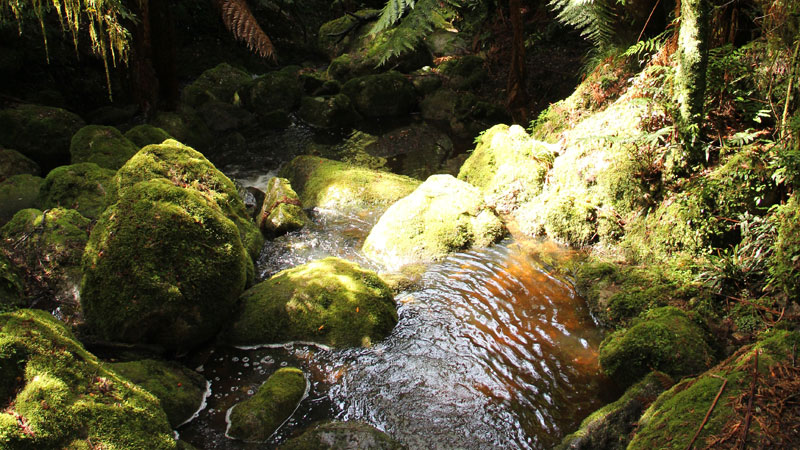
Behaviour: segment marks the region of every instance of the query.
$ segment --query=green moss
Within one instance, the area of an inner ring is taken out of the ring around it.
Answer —
[[[113,200],[140,181],[162,178],[179,187],[191,189],[213,200],[226,216],[236,224],[243,244],[252,258],[257,258],[264,241],[258,229],[250,218],[233,182],[220,171],[200,153],[174,140],[168,140],[161,144],[148,146],[142,149],[122,167],[118,171],[114,179],[109,201]]]
[[[349,421],[347,422],[326,422],[316,425],[299,436],[290,439],[280,446],[279,450],[303,450],[323,448],[356,448],[364,450],[395,450],[404,449],[405,447],[385,433],[370,425],[362,422]]]
[[[10,403],[3,398],[3,404],[11,405],[0,414],[0,448],[17,449],[57,448],[74,447],[81,441],[106,448],[131,448],[174,449],[176,445],[166,418],[155,397],[136,386],[101,364],[79,344],[65,327],[44,311],[20,310],[13,313],[0,314],[0,359],[3,373],[9,369],[15,383]]]
[[[401,198],[410,194],[419,185],[419,181],[408,177],[362,168],[339,162],[312,156],[299,156],[281,171],[281,176],[287,178],[298,193],[303,205],[307,208],[316,207],[354,212],[387,207]]]
[[[603,371],[622,385],[628,385],[638,380],[651,370],[660,370],[674,377],[695,374],[709,367],[714,361],[714,354],[707,342],[707,333],[684,312],[674,307],[662,307],[650,311],[627,329],[620,330],[609,335],[600,346],[599,358]]]
[[[0,225],[4,224],[12,218],[16,212],[24,209],[37,207],[40,190],[44,182],[43,178],[27,174],[13,175],[0,183]]]
[[[234,223],[226,217],[210,196],[198,190],[180,188],[164,178],[137,183],[122,190],[118,201],[104,212],[93,229],[83,259],[84,276],[81,285],[81,301],[87,324],[103,338],[127,342],[158,344],[170,349],[188,349],[212,337],[221,327],[245,285],[249,259],[239,237],[239,232]]]
[[[185,87],[182,92],[181,97],[184,102],[194,108],[197,108],[209,101],[219,101],[227,103],[237,103],[244,88],[251,80],[251,76],[244,71],[233,67],[226,63],[221,63],[215,67],[204,72],[192,83]]]
[[[71,160],[73,164],[88,162],[94,163],[101,167],[114,170],[118,169],[138,151],[139,147],[122,135],[118,129],[111,126],[89,125],[80,129],[72,138],[70,146]]]
[[[0,313],[9,311],[19,308],[23,303],[24,289],[24,285],[16,267],[12,263],[1,251],[0,253]],[[0,392],[0,399],[2,399],[2,392]],[[4,379],[1,374],[0,379]]]
[[[298,114],[304,121],[315,127],[324,128],[347,128],[352,126],[359,122],[360,116],[356,111],[349,97],[343,94],[337,94],[330,96],[318,96],[312,97],[306,96],[301,99],[301,106]]]
[[[234,406],[230,414],[230,425],[225,435],[248,441],[266,441],[292,414],[303,397],[305,393],[307,383],[302,371],[296,368],[286,367],[278,370],[268,378],[266,382],[260,387],[254,396]]]
[[[394,70],[385,73],[373,75],[368,75],[350,80],[343,85],[342,93],[348,96],[359,113],[368,118],[378,118],[405,115],[417,106],[416,94],[412,83],[402,75]]]
[[[192,417],[203,401],[206,389],[206,380],[199,374],[177,363],[149,359],[147,360],[113,363],[106,365],[119,374],[142,388],[156,397],[166,414],[170,424],[174,429]]]
[[[262,232],[269,236],[275,236],[304,227],[310,220],[303,210],[299,198],[292,188],[288,180],[275,177],[269,180],[266,195],[257,219],[257,223]]]
[[[155,126],[147,124],[141,124],[132,128],[125,133],[124,136],[140,148],[153,144],[159,144],[168,139],[172,139],[172,136],[164,130]]]
[[[333,59],[327,69],[327,76],[332,79],[343,83],[352,78],[373,74],[375,73],[374,62],[364,58],[353,56],[348,53],[345,53]]]
[[[162,129],[175,139],[180,142],[205,151],[209,148],[209,144],[213,139],[212,134],[208,127],[196,110],[186,105],[180,105],[176,111],[161,111],[157,112],[153,119],[151,124]]]
[[[326,258],[283,271],[246,291],[241,298],[242,309],[225,339],[235,345],[247,345],[296,341],[311,341],[335,347],[360,346],[369,346],[371,342],[382,339],[389,334],[397,321],[392,292],[376,273],[362,268],[356,264],[337,258]]]
[[[795,299],[800,298],[800,202],[797,195],[793,195],[786,204],[780,207],[772,220],[777,224],[777,238],[774,245],[774,256],[769,263],[769,271],[773,285],[791,298]]]
[[[356,19],[349,15],[345,15],[337,19],[328,22],[324,24],[319,28],[318,39],[319,48],[330,58],[334,58],[341,54],[361,47],[368,36],[371,25],[368,23],[359,26],[355,33],[349,33],[341,39],[341,34],[356,23]],[[380,10],[370,9],[361,9],[354,14],[360,17],[367,17],[377,14]]]
[[[35,162],[19,152],[15,150],[0,148],[0,182],[14,175],[27,174],[37,176],[41,173],[39,166]]]
[[[277,71],[268,73],[249,82],[244,89],[244,104],[246,108],[255,113],[264,113],[280,109],[287,111],[291,111],[295,109],[299,106],[301,96],[303,92],[300,82],[296,76],[282,71]]]
[[[40,165],[45,173],[58,165],[68,164],[69,160],[69,150],[71,137],[85,124],[80,117],[64,109],[28,104],[22,104],[11,108],[0,110],[0,144],[8,148],[14,148]]]
[[[500,239],[506,233],[502,223],[483,201],[479,191],[474,187],[449,175],[435,175],[430,177],[411,194],[392,205],[373,228],[366,240],[362,250],[366,256],[381,263],[394,270],[411,263],[430,262],[442,259],[451,252],[486,246]]]
[[[488,74],[484,66],[484,62],[481,57],[473,55],[467,55],[457,58],[450,59],[444,62],[438,67],[438,71],[446,77],[450,86],[457,90],[467,90],[475,88],[479,86],[487,79]]]
[[[115,174],[113,170],[102,168],[93,163],[79,163],[54,169],[47,175],[39,193],[38,205],[43,208],[50,208],[61,207],[75,209],[87,218],[97,219],[105,208],[107,201],[106,197],[111,187],[111,181]]]

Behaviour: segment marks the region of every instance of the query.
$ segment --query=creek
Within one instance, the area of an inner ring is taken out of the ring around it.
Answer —
[[[333,350],[302,342],[256,348],[213,348],[188,358],[210,382],[211,393],[197,417],[177,430],[181,438],[197,447],[207,449],[245,449],[271,448],[317,420],[360,420],[385,431],[410,448],[552,448],[586,416],[619,394],[600,372],[596,352],[603,335],[591,317],[584,300],[576,294],[570,283],[540,257],[544,253],[571,251],[553,243],[533,240],[517,241],[509,238],[493,247],[454,254],[442,262],[429,266],[414,287],[396,296],[399,322],[389,337],[369,348]],[[328,256],[339,256],[375,270],[381,269],[360,254],[361,245],[381,211],[356,216],[314,210],[312,226],[267,242],[256,267],[262,280],[283,269]],[[302,368],[309,381],[309,392],[290,419],[266,443],[246,443],[225,437],[227,410],[254,393],[273,371],[287,365]],[[267,180],[271,168],[265,160],[260,171],[239,161],[221,168],[244,185],[259,185]]]

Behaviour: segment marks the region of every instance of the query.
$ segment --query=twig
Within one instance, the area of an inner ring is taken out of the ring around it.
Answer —
[[[640,41],[643,35],[645,30],[649,23],[656,9],[660,2],[660,0],[657,0],[646,21],[638,37],[636,42]]]
[[[743,450],[745,449],[750,425],[752,418],[752,411],[758,377],[758,357],[759,351],[756,350],[754,358],[754,371],[753,380],[751,384],[750,394],[743,433],[739,448]]]
[[[714,376],[717,378],[723,379],[723,382],[714,400],[708,410],[703,420],[694,436],[688,445],[686,450],[691,450],[695,441],[699,436],[703,428],[707,422],[715,407],[728,381],[728,380],[718,376]]]

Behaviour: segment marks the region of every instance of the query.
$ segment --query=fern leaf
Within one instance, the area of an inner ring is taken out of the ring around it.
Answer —
[[[615,34],[616,14],[613,9],[614,0],[551,0],[549,5],[553,10],[558,12],[557,19],[562,23],[573,27],[579,30],[582,36],[592,42],[596,47],[601,48],[610,44]]]
[[[412,9],[418,0],[388,0],[381,12],[377,22],[375,24],[370,31],[370,34],[375,35],[395,25],[403,15],[407,9]]]
[[[270,39],[262,29],[250,10],[245,0],[215,0],[221,13],[222,19],[227,29],[233,34],[235,38],[246,43],[249,49],[253,51],[263,58],[275,60],[276,56],[274,47]]]

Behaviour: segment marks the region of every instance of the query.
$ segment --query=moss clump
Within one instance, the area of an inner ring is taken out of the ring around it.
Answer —
[[[23,305],[24,285],[16,267],[13,264],[1,251],[0,254],[0,313],[10,311],[18,308]],[[0,392],[0,399],[2,399],[2,392]],[[0,379],[2,379],[3,375],[0,375]]]
[[[38,205],[43,208],[63,207],[77,210],[84,216],[91,219],[97,219],[108,203],[106,198],[111,188],[111,181],[115,174],[113,170],[102,168],[93,163],[79,163],[54,169],[47,175],[39,193]]]
[[[582,450],[595,449],[624,450],[627,446],[636,423],[644,410],[666,389],[674,384],[673,380],[666,374],[659,372],[652,372],[639,382],[627,389],[621,398],[596,411],[583,420],[577,431],[565,437],[557,449],[562,450]]]
[[[156,397],[166,414],[171,426],[175,428],[191,418],[203,402],[206,389],[206,380],[199,374],[177,363],[149,359],[136,361],[112,363],[106,365],[125,378],[136,384]]]
[[[303,120],[314,127],[323,128],[348,128],[359,122],[360,116],[356,111],[349,97],[343,94],[338,94],[330,96],[318,96],[312,97],[306,96],[301,99],[301,106],[298,114]]]
[[[487,79],[488,74],[484,66],[484,62],[481,57],[473,55],[468,55],[447,60],[438,67],[439,72],[447,78],[450,86],[457,90],[467,90],[475,88],[479,86]]]
[[[291,184],[298,192],[303,205],[307,208],[316,207],[341,210],[348,212],[371,210],[382,207],[387,207],[401,198],[410,194],[419,185],[419,181],[399,175],[362,168],[339,162],[312,156],[298,156],[282,170],[281,175],[290,180]]]
[[[416,94],[412,83],[397,71],[390,71],[385,73],[365,76],[349,80],[342,88],[342,92],[350,98],[357,111],[365,117],[370,118],[378,118],[405,115],[415,108],[417,104]]]
[[[93,229],[83,257],[84,274],[81,285],[81,301],[87,324],[103,338],[126,342],[158,344],[170,349],[189,349],[211,338],[223,324],[245,285],[250,260],[241,242],[238,229],[223,213],[210,195],[194,189],[184,189],[165,179],[157,179],[137,183],[122,190],[118,201],[104,212]]]
[[[225,215],[234,222],[239,230],[241,240],[251,257],[257,258],[263,244],[263,238],[248,214],[234,183],[220,171],[200,153],[174,140],[169,140],[157,145],[151,145],[142,149],[123,166],[118,170],[114,179],[110,198],[112,202],[127,189],[142,181],[162,178],[179,187],[194,190],[213,200]]]
[[[0,394],[5,394],[0,402],[8,407],[0,413],[0,447],[14,449],[71,448],[81,442],[91,442],[94,447],[112,448],[175,449],[176,445],[167,419],[156,398],[103,365],[77,342],[65,326],[44,311],[21,310],[0,315]],[[9,390],[7,384],[10,379],[14,386]]]
[[[0,148],[0,182],[1,182],[10,177],[16,175],[27,174],[37,176],[41,173],[39,166],[35,162],[19,152],[15,150]]]
[[[483,131],[499,123],[507,123],[510,119],[503,107],[487,102],[469,93],[458,93],[448,88],[442,88],[426,95],[420,103],[421,116],[428,121],[433,121],[449,125],[452,134],[462,139],[472,140]]]
[[[623,329],[609,335],[600,345],[599,358],[602,370],[621,385],[628,385],[638,380],[651,370],[660,370],[673,377],[679,377],[697,373],[708,368],[714,361],[714,354],[707,342],[707,333],[684,312],[674,307],[667,306],[650,311],[636,322],[628,329]]]
[[[258,390],[254,396],[234,406],[230,414],[230,424],[225,435],[247,441],[265,441],[290,417],[305,394],[307,383],[302,371],[296,368],[286,367],[278,370],[270,376],[267,380]]]
[[[719,436],[732,420],[742,420],[735,417],[734,401],[729,399],[735,399],[749,390],[753,378],[754,356],[758,350],[758,366],[760,383],[774,376],[770,374],[770,368],[791,357],[793,350],[800,342],[800,333],[780,330],[768,334],[760,339],[756,344],[742,348],[729,358],[710,370],[695,378],[685,379],[663,394],[649,407],[638,421],[639,427],[628,448],[635,449],[667,448],[674,449],[683,449],[687,447],[717,394],[723,382],[727,380],[723,394],[697,439],[695,444],[705,446],[711,437]],[[748,436],[749,445],[755,446],[764,439],[764,430],[757,426],[759,414],[768,413],[754,408],[754,418]]]
[[[172,136],[164,130],[155,126],[147,124],[141,124],[132,128],[123,135],[140,148],[153,144],[159,144],[168,139],[172,139]]]
[[[788,202],[779,209],[773,220],[777,223],[777,238],[774,245],[774,256],[770,261],[769,271],[773,284],[790,298],[796,301],[800,296],[800,201],[795,194]]]
[[[392,292],[376,273],[362,268],[356,264],[337,258],[330,257],[279,272],[268,280],[256,285],[244,293],[241,299],[242,307],[236,320],[227,335],[226,340],[235,345],[246,345],[295,341],[309,341],[335,347],[368,346],[373,341],[382,339],[390,333],[397,321]]]
[[[16,212],[24,209],[37,207],[40,190],[44,182],[43,178],[27,174],[13,175],[0,183],[0,225],[4,224],[12,218]]]
[[[303,90],[301,83],[295,75],[282,71],[275,71],[254,79],[247,84],[244,89],[244,106],[251,111],[257,113],[265,113],[276,110],[292,111],[298,107]]]
[[[71,159],[73,164],[88,162],[94,163],[101,167],[114,170],[118,169],[140,149],[135,144],[122,135],[118,129],[111,126],[89,125],[80,129],[72,138],[70,147]]]
[[[267,192],[257,219],[257,223],[262,232],[269,236],[277,236],[304,227],[310,220],[303,210],[299,198],[292,188],[287,179],[275,177],[268,182]]]
[[[440,260],[451,252],[489,245],[503,237],[505,230],[502,223],[487,206],[476,188],[449,175],[435,175],[430,177],[410,195],[398,201],[387,210],[369,234],[362,249],[366,256],[381,263],[394,270],[407,264]]]
[[[347,422],[326,422],[315,426],[298,437],[290,439],[280,446],[279,450],[301,450],[321,448],[356,448],[364,450],[395,450],[404,449],[405,447],[385,433],[370,425],[362,422],[349,421]]]
[[[69,150],[71,137],[85,124],[80,117],[64,109],[28,104],[23,104],[0,111],[0,145],[16,149],[39,164],[44,172],[48,171],[57,166],[69,163]]]
[[[363,76],[375,73],[375,68],[368,59],[353,56],[348,53],[345,53],[333,59],[327,69],[327,76],[332,79],[343,83],[352,78]]]
[[[250,82],[252,78],[247,72],[233,67],[226,63],[221,63],[215,67],[204,72],[192,83],[185,87],[182,92],[181,97],[184,102],[194,108],[197,108],[209,101],[219,101],[227,103],[238,103],[241,93],[243,93],[245,86]]]
[[[555,156],[549,145],[534,140],[519,126],[496,125],[479,136],[476,148],[462,166],[458,178],[480,188],[496,209],[505,212],[510,212],[520,204],[528,201],[539,193]]]
[[[318,47],[331,59],[335,58],[341,54],[362,47],[369,34],[369,30],[371,26],[369,22],[365,23],[352,33],[349,33],[342,38],[341,34],[357,23],[357,19],[349,15],[346,15],[323,24],[319,29],[318,38]],[[380,11],[373,9],[363,9],[356,12],[355,15],[364,18],[377,15]]]
[[[158,111],[152,121],[152,125],[161,128],[176,140],[180,142],[205,151],[209,148],[209,144],[213,139],[212,134],[208,127],[196,110],[186,105],[180,105],[176,111]]]

